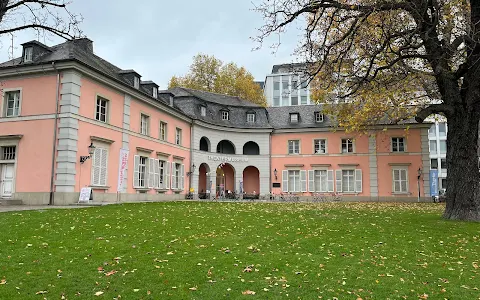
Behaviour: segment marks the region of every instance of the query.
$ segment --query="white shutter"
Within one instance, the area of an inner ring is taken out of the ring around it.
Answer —
[[[165,178],[164,182],[165,186],[166,189],[170,189],[170,169],[171,163],[167,161],[165,165]]]
[[[311,192],[315,192],[315,180],[314,182],[315,177],[314,174],[315,176],[314,170],[308,170],[308,191]]]
[[[134,158],[134,167],[133,182],[133,186],[134,188],[138,188],[140,187],[139,176],[139,167],[140,157],[139,155],[135,155]]]
[[[336,177],[335,175],[336,183],[336,191],[337,193],[341,193],[342,191],[342,170],[336,170]]]
[[[181,164],[180,173],[180,186],[178,188],[182,191],[184,191],[184,164]]]
[[[153,183],[154,188],[159,189],[160,187],[160,177],[159,179],[160,174],[159,165],[159,161],[158,159],[154,159],[154,169],[153,167],[154,173],[154,185]]]
[[[108,153],[107,149],[101,148],[100,168],[100,172],[99,185],[104,186],[106,186],[107,182],[107,178],[108,158]]]
[[[360,169],[356,169],[355,172],[355,190],[357,193],[361,193],[362,191],[362,170]]]
[[[171,163],[171,181],[172,179],[171,186],[172,190],[178,188],[177,184],[176,167],[176,163]]]
[[[288,170],[283,170],[282,173],[282,191],[284,192],[288,192]]]
[[[306,192],[307,190],[307,174],[306,170],[300,170],[300,180],[301,188],[301,192]]]
[[[154,168],[155,159],[153,158],[149,158],[148,161],[148,188],[153,188],[154,186],[154,178],[155,171],[154,173],[155,166]]]
[[[334,179],[333,170],[327,170],[327,191],[330,192],[334,192]]]
[[[100,180],[100,176],[101,158],[101,149],[99,148],[95,148],[92,160],[91,171],[92,169],[91,180],[91,184],[94,185],[99,185]]]

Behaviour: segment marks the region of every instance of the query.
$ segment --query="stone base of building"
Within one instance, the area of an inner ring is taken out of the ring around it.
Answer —
[[[181,200],[185,199],[185,194],[158,194],[136,193],[123,194],[111,193],[97,193],[93,192],[93,202],[98,203],[134,202],[151,201],[168,201]],[[20,202],[24,205],[49,205],[50,193],[48,192],[26,192],[24,193],[15,193],[12,198]],[[78,203],[79,196],[79,192],[54,192],[54,205],[69,205]]]

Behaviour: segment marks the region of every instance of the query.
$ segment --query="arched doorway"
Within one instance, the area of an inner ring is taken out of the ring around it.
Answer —
[[[216,174],[216,189],[217,195],[222,196],[229,192],[227,191],[235,192],[235,172],[233,166],[229,164],[223,163],[217,167]]]
[[[236,154],[235,147],[232,142],[231,142],[227,140],[221,140],[217,145],[217,153],[230,154]]]
[[[248,141],[250,142],[245,143],[243,147],[243,154],[246,155],[259,155],[260,153],[258,144],[252,141]]]
[[[199,147],[200,151],[204,151],[209,152],[210,150],[210,142],[208,138],[207,137],[203,137],[200,139],[200,143]]]
[[[211,190],[211,185],[210,172],[210,168],[207,163],[202,163],[199,168],[199,181],[198,190],[199,198],[204,200],[207,196],[209,190]]]
[[[249,194],[260,194],[260,184],[259,171],[256,167],[252,166],[249,166],[244,169],[243,174],[243,189],[244,193]]]

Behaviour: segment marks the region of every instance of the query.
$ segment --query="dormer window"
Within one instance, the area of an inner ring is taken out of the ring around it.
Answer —
[[[134,80],[134,87],[138,89],[139,89],[140,84],[140,80],[138,76],[137,78],[135,75]]]
[[[33,47],[28,47],[24,49],[24,62],[29,62],[33,61]]]
[[[255,123],[255,113],[247,113],[247,123]]]
[[[297,113],[294,113],[290,114],[290,122],[293,123],[298,123],[299,119],[299,114]]]
[[[158,91],[156,87],[153,87],[153,92],[152,93],[154,98],[157,98],[158,94]]]
[[[324,120],[324,116],[323,114],[319,112],[315,112],[315,122],[318,123],[322,123]]]
[[[229,112],[227,111],[223,111],[221,112],[222,114],[222,120],[229,120]]]
[[[204,106],[200,106],[200,112],[202,117],[205,117],[206,115],[206,107]]]

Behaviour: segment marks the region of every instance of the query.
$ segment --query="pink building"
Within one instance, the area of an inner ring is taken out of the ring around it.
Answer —
[[[35,41],[23,44],[22,57],[0,64],[3,97],[0,109],[0,201],[21,201],[26,204],[66,204],[78,202],[81,187],[92,187],[94,202],[100,202],[184,199],[190,188],[198,196],[205,197],[226,192],[259,195],[279,192],[290,192],[309,197],[314,193],[338,192],[360,200],[409,198],[416,199],[419,188],[422,197],[429,195],[428,176],[421,175],[417,181],[418,169],[428,174],[428,125],[409,124],[410,130],[404,131],[405,126],[391,125],[385,133],[380,126],[376,137],[347,135],[342,131],[332,132],[328,118],[322,115],[317,106],[263,108],[234,97],[178,88],[170,91],[160,91],[154,81],[141,81],[141,75],[134,71],[121,69],[94,54],[92,41],[84,38],[50,47]]]

